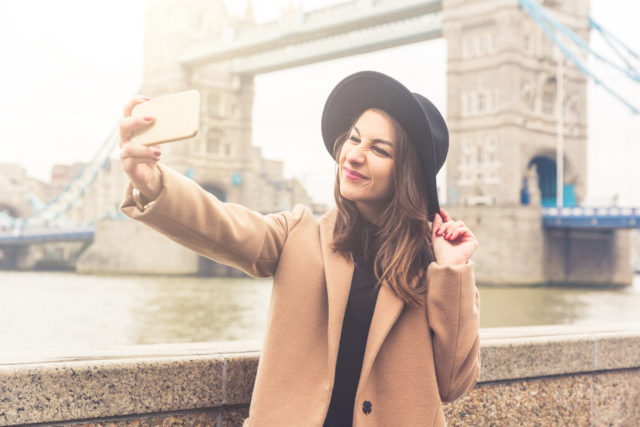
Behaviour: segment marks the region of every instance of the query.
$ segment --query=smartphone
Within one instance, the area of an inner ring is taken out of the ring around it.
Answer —
[[[200,105],[200,94],[196,89],[156,98],[136,105],[132,110],[132,116],[152,116],[156,119],[149,127],[136,131],[130,142],[145,145],[153,145],[175,141],[192,137],[197,134],[199,125]]]

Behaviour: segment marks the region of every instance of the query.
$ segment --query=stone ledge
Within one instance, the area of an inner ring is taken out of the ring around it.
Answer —
[[[95,354],[36,363],[20,363],[0,366],[0,425],[98,419],[109,417],[147,416],[151,414],[198,410],[215,411],[249,404],[257,367],[259,342],[228,342],[122,347]],[[582,374],[604,371],[640,368],[640,328],[634,326],[589,328],[553,326],[544,327],[481,329],[482,372],[479,387],[500,381]]]
[[[587,372],[633,368],[640,368],[640,325],[603,325],[595,327],[581,326],[543,326],[508,328],[489,328],[481,330],[481,347],[482,369],[480,382],[495,381],[561,375]]]

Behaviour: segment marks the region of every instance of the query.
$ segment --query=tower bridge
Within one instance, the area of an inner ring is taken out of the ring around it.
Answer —
[[[146,20],[145,61],[142,93],[154,96],[194,88],[200,90],[202,101],[199,134],[186,143],[167,145],[163,157],[170,166],[188,175],[223,198],[265,211],[263,197],[274,198],[277,191],[271,171],[279,166],[261,158],[258,148],[251,145],[251,130],[254,75],[441,37],[447,40],[447,120],[450,131],[446,197],[455,216],[463,218],[479,238],[482,247],[475,256],[478,282],[528,284],[552,282],[564,283],[629,284],[633,275],[629,258],[632,228],[639,225],[638,210],[614,218],[600,210],[577,212],[586,195],[587,137],[586,91],[589,74],[581,65],[582,53],[566,49],[551,31],[555,28],[566,38],[588,41],[590,31],[589,0],[542,0],[543,11],[528,0],[352,0],[314,11],[290,9],[276,22],[255,24],[250,8],[242,19],[229,16],[222,1],[188,3],[151,0]],[[107,239],[101,245],[98,237],[85,258],[84,271],[97,271],[90,259],[104,261],[109,251],[127,251]],[[202,271],[202,262],[186,261],[195,272]],[[575,210],[542,210],[558,204]],[[145,263],[145,268],[157,272],[162,260],[155,267]],[[117,269],[132,267],[119,264],[106,267]],[[136,255],[132,249],[129,260],[135,264]],[[116,225],[101,233],[117,232]]]
[[[254,75],[345,57],[442,37],[442,0],[385,0],[376,2],[353,0],[312,12],[295,11],[290,14],[290,20],[283,25],[274,26],[244,27],[235,32],[232,38],[221,43],[217,37],[199,42],[177,58],[178,62],[187,69],[230,60],[231,73]]]

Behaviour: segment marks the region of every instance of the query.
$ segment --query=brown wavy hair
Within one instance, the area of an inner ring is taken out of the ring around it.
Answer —
[[[340,179],[339,154],[357,120],[353,122],[348,131],[336,139],[333,152],[337,167],[334,194],[338,211],[334,231],[333,250],[339,252],[348,257],[363,246],[372,250],[374,273],[379,287],[385,281],[400,299],[408,304],[418,306],[423,303],[423,296],[426,292],[426,275],[428,265],[435,260],[431,238],[431,226],[428,220],[428,206],[422,168],[416,148],[400,124],[388,114],[395,129],[396,140],[394,147],[393,195],[370,235],[371,226],[359,212],[354,202],[344,198],[340,192]]]

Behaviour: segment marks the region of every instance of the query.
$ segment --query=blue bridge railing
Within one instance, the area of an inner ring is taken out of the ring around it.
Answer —
[[[22,245],[36,243],[61,242],[66,241],[93,241],[95,232],[95,226],[82,226],[80,227],[67,228],[65,229],[61,228],[45,229],[47,228],[31,229],[27,229],[21,230],[19,229],[0,231],[0,245],[4,246],[15,245]]]
[[[640,208],[604,207],[568,207],[566,208],[547,208],[543,209],[543,226],[546,228],[580,228],[591,229],[595,228],[608,229],[633,228],[640,228]]]

